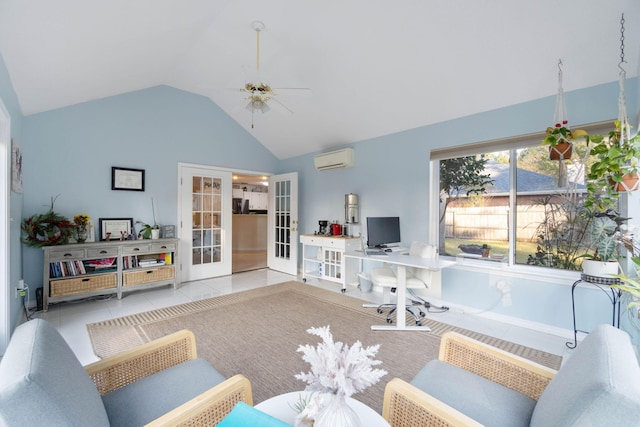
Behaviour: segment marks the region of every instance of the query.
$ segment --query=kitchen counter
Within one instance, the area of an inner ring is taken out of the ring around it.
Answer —
[[[234,252],[240,252],[244,251],[251,252],[267,251],[267,214],[234,214],[232,218],[232,247]]]

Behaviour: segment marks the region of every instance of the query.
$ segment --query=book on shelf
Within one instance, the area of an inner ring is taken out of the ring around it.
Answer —
[[[138,266],[144,268],[148,267],[165,265],[165,261],[164,259],[156,258],[152,258],[154,259],[148,258],[150,259],[146,259],[138,260]]]
[[[79,260],[75,260],[73,261],[63,261],[53,262],[49,264],[49,273],[51,278],[58,278],[70,276],[75,276],[87,274],[87,270],[83,262]]]

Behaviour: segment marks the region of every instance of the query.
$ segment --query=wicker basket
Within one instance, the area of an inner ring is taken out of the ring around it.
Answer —
[[[50,296],[53,297],[74,294],[96,290],[113,288],[117,288],[117,276],[116,272],[111,274],[106,274],[86,276],[76,277],[64,279],[52,280],[50,283]]]
[[[164,280],[169,280],[174,278],[174,266],[166,267],[151,269],[128,271],[123,273],[123,286],[129,286]]]

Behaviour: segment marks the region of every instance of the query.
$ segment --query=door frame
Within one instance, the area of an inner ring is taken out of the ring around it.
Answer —
[[[176,237],[179,239],[179,246],[181,246],[181,242],[183,238],[181,225],[183,220],[182,213],[182,188],[180,180],[181,178],[181,172],[183,167],[192,168],[196,168],[214,171],[226,172],[246,175],[257,175],[270,177],[273,173],[262,172],[258,171],[247,170],[209,165],[198,164],[183,162],[178,162],[177,197],[177,225],[178,233]],[[179,282],[182,282],[183,274],[182,263],[183,265],[185,255],[180,250],[180,265],[177,273]],[[232,231],[230,231],[229,237],[230,245],[232,245]],[[233,208],[232,204],[228,204],[227,209],[232,210]],[[234,250],[232,246],[230,250]]]
[[[10,269],[11,262],[10,257],[10,241],[11,237],[10,220],[11,171],[11,155],[12,151],[11,142],[11,118],[1,98],[0,101],[0,157],[2,176],[0,179],[0,233],[6,237],[0,241],[0,298],[2,298],[0,305],[0,357],[4,354],[9,342],[12,324],[11,320],[12,304],[18,302],[18,298],[12,298],[10,282],[11,278]]]

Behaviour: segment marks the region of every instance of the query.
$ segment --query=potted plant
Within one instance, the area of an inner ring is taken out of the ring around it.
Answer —
[[[549,145],[549,156],[550,160],[558,160],[571,158],[573,145],[572,141],[577,138],[587,136],[587,132],[581,130],[571,131],[567,124],[566,120],[561,123],[556,123],[555,127],[548,127],[546,130],[546,135],[542,141],[542,145]]]
[[[153,226],[148,224],[141,221],[136,221],[136,224],[141,224],[142,226],[138,234],[138,238],[149,239],[158,239],[159,237],[160,227],[155,222]]]
[[[632,191],[638,189],[640,185],[638,175],[640,151],[640,138],[637,134],[633,137],[621,138],[624,133],[629,133],[627,129],[621,129],[620,120],[615,120],[615,130],[610,132],[607,138],[600,135],[592,135],[588,137],[588,142],[594,144],[590,151],[590,155],[596,157],[596,161],[592,165],[587,176],[587,195],[586,206],[598,205],[600,207],[613,205],[621,192]]]
[[[620,227],[621,223],[629,219],[620,217],[618,213],[612,209],[608,209],[606,212],[595,215],[590,224],[590,238],[592,251],[594,252],[582,255],[583,259],[582,269],[584,274],[588,276],[606,278],[612,278],[618,273],[619,267],[618,259],[619,255],[620,239]]]
[[[156,222],[154,202],[153,198],[151,198],[152,210],[153,219],[154,221],[153,226],[150,225],[141,221],[136,221],[136,224],[141,224],[142,226],[138,236],[139,238],[150,239],[159,239],[160,235],[160,226]]]

